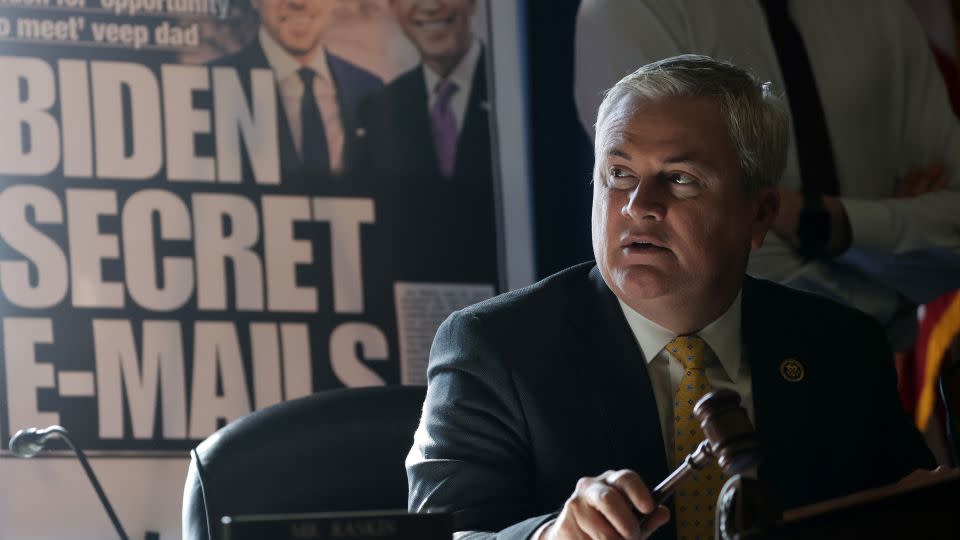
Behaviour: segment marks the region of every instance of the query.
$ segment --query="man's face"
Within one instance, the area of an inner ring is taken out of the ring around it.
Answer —
[[[475,10],[475,0],[392,0],[393,9],[397,20],[404,32],[417,48],[424,62],[438,71],[450,71],[470,48],[471,40],[470,20]]]
[[[604,279],[618,297],[635,310],[665,325],[679,308],[704,311],[707,323],[720,315],[740,288],[751,246],[759,247],[777,209],[776,191],[769,187],[750,197],[743,189],[739,160],[717,102],[710,98],[672,97],[653,100],[624,97],[598,129],[598,174],[594,181],[592,223],[594,254]],[[669,328],[676,331],[699,330]]]
[[[322,36],[332,20],[332,13],[337,0],[253,0],[253,6],[259,12],[261,23],[270,35],[290,54],[299,60],[308,61],[319,44]]]

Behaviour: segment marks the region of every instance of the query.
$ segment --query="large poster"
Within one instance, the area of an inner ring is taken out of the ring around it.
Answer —
[[[104,538],[112,529],[63,446],[44,461],[18,461],[5,449],[10,436],[21,427],[63,424],[92,458],[99,474],[130,479],[120,494],[106,486],[132,538],[149,529],[170,537],[179,525],[155,516],[178,513],[186,451],[225,423],[259,408],[328,388],[423,382],[427,353],[436,327],[450,311],[495,294],[502,288],[497,189],[492,168],[485,7],[475,1],[365,0],[0,0],[0,407],[0,483],[0,538]]]

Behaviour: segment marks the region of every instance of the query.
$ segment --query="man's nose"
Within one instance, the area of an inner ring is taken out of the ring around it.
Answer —
[[[665,199],[667,194],[657,177],[643,177],[630,193],[629,197],[621,211],[624,216],[637,220],[650,220],[659,221],[663,219],[666,213]]]

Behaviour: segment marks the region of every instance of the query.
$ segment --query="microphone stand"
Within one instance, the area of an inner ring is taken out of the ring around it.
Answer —
[[[82,450],[74,444],[70,437],[68,432],[62,426],[51,426],[45,430],[51,434],[55,433],[66,442],[66,443],[75,453],[107,513],[118,535],[121,540],[129,540],[129,539],[97,479]]]

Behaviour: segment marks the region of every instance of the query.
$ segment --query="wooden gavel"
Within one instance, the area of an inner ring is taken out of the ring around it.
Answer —
[[[664,503],[672,494],[676,486],[692,471],[701,469],[715,458],[722,471],[729,476],[741,473],[757,464],[761,456],[759,439],[745,409],[740,406],[740,396],[736,392],[724,389],[715,391],[706,395],[695,404],[693,412],[700,423],[705,438],[693,452],[686,457],[683,463],[654,488],[653,497],[657,505]]]

